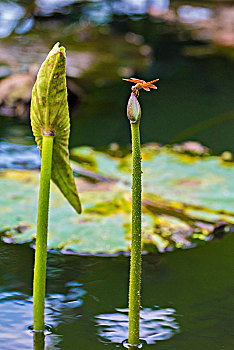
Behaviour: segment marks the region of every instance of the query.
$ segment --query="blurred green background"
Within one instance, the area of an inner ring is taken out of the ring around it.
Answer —
[[[226,150],[234,151],[233,135],[234,125],[233,93],[234,67],[233,61],[234,53],[234,13],[232,1],[219,1],[117,0],[78,1],[70,0],[5,1],[0,0],[0,105],[1,141],[28,144],[34,144],[29,123],[29,108],[30,92],[38,68],[55,42],[59,41],[67,48],[67,69],[70,107],[72,123],[71,140],[71,147],[82,145],[107,146],[112,142],[127,146],[130,142],[129,129],[125,111],[131,84],[120,79],[134,76],[146,80],[160,78],[157,91],[141,92],[140,99],[143,111],[142,126],[142,142],[179,143],[188,140],[198,141],[207,146],[215,153],[220,153]]]

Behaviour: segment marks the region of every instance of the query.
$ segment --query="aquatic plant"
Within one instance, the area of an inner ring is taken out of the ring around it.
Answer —
[[[66,75],[66,60],[65,49],[57,43],[52,49],[43,63],[37,75],[37,79],[32,91],[31,108],[30,115],[32,128],[35,139],[42,156],[41,167],[40,185],[38,207],[37,230],[33,290],[33,298],[34,302],[33,313],[33,327],[35,331],[44,331],[44,307],[46,276],[47,246],[48,220],[50,188],[50,180],[52,179],[76,211],[81,213],[81,206],[69,160],[68,144],[70,129],[70,124],[67,98]]]
[[[123,79],[137,84],[131,88],[132,92],[129,99],[127,107],[127,116],[130,122],[132,139],[132,167],[133,171],[132,176],[132,226],[131,249],[130,274],[129,287],[129,332],[128,343],[131,348],[136,348],[140,345],[139,334],[140,300],[141,269],[141,172],[141,155],[140,132],[139,128],[141,115],[141,108],[138,100],[139,92],[142,88],[147,91],[150,91],[150,88],[156,89],[157,87],[152,84],[158,80],[158,78],[150,82],[146,82],[142,80],[133,78],[129,79]]]

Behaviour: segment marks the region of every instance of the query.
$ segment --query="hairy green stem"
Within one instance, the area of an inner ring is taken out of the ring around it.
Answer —
[[[131,255],[130,272],[129,295],[129,336],[128,340],[129,344],[134,345],[139,345],[139,322],[140,300],[141,269],[141,158],[140,141],[139,122],[131,123],[132,143],[133,174],[132,175],[132,232]]]
[[[53,136],[43,136],[42,151],[41,173],[40,180],[40,184],[38,208],[37,229],[36,245],[35,260],[34,275],[33,292],[33,327],[35,331],[44,331],[44,310],[45,296],[46,274],[47,248],[48,217],[49,207],[50,185],[52,161],[53,141]]]

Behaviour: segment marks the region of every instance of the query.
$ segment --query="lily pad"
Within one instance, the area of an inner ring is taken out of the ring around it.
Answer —
[[[233,231],[234,217],[234,167],[233,163],[225,163],[220,157],[212,156],[201,157],[174,151],[165,147],[161,148],[155,145],[143,147],[142,157],[143,178],[142,219],[142,237],[143,249],[147,251],[161,251],[194,246],[194,244],[216,237],[220,233]],[[53,184],[51,192],[48,245],[50,249],[58,249],[63,252],[72,251],[76,253],[87,253],[96,254],[100,253],[113,254],[122,251],[129,251],[130,246],[131,226],[131,154],[121,157],[114,157],[102,152],[96,151],[88,147],[80,147],[71,151],[73,161],[72,165],[74,169],[83,207],[83,214],[79,217]],[[19,243],[35,241],[36,219],[39,177],[39,172],[30,170],[6,170],[1,173],[1,182],[0,217],[2,237],[5,241]]]

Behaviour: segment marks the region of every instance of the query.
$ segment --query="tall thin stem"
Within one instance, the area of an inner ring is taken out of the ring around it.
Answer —
[[[35,260],[34,275],[33,292],[33,327],[35,331],[44,331],[44,310],[45,296],[46,274],[47,250],[48,217],[49,207],[50,185],[52,161],[53,141],[53,136],[45,135],[47,136],[43,136],[42,151],[41,173],[40,180],[40,184],[38,208],[37,231],[36,245]]]
[[[132,157],[133,163],[132,186],[132,236],[131,255],[130,272],[129,295],[129,336],[128,340],[129,344],[134,345],[139,345],[139,322],[140,300],[141,269],[141,157],[140,142],[139,121],[135,122],[131,122],[132,144]]]

